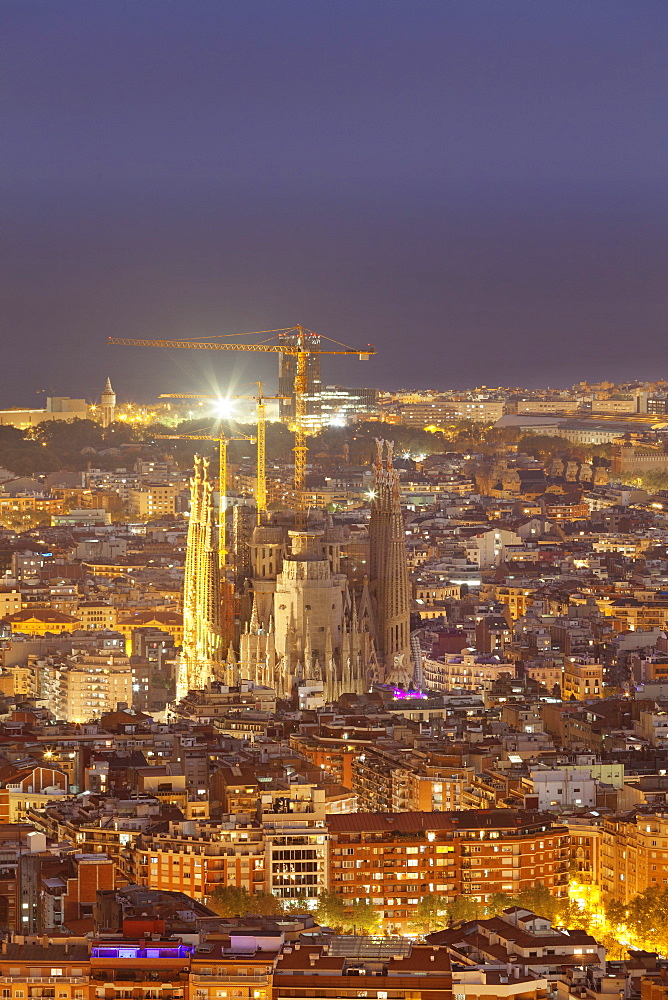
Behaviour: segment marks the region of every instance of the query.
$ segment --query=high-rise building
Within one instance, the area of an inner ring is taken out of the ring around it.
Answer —
[[[279,409],[281,420],[292,421],[295,417],[295,403],[294,382],[296,373],[297,357],[292,354],[280,353],[279,358],[279,383],[278,394],[289,398],[280,400]],[[306,413],[307,423],[314,424],[316,418],[320,419],[321,407],[321,369],[320,354],[312,353],[307,357],[306,380]],[[307,348],[320,348],[321,337],[305,330],[301,335]],[[292,333],[279,334],[279,341],[286,346],[297,346],[300,341],[300,334]]]
[[[177,677],[177,699],[183,698],[188,691],[204,688],[220,663],[221,645],[221,592],[213,495],[213,482],[209,477],[209,460],[195,455],[194,475],[190,482],[191,492],[191,505],[187,541],[183,604],[183,651]]]
[[[83,722],[101,717],[104,713],[116,711],[118,704],[131,705],[133,696],[132,686],[133,676],[129,658],[123,655],[99,651],[85,655],[74,655],[62,663],[50,657],[43,663],[41,683],[42,693],[48,702],[56,718],[73,722]]]
[[[375,462],[369,529],[370,547],[370,585],[376,628],[376,642],[384,681],[409,685],[412,680],[410,633],[410,591],[404,523],[400,506],[398,473],[393,465],[393,442],[377,439],[377,450]]]
[[[105,428],[115,421],[116,394],[113,389],[109,378],[107,378],[105,386],[101,394],[100,401],[102,424]]]

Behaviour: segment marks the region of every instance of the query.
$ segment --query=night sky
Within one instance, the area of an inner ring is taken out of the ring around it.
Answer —
[[[2,37],[3,343],[0,405],[40,405],[39,390],[94,399],[110,374],[120,399],[152,400],[159,391],[191,391],[264,376],[275,382],[275,362],[252,355],[215,355],[105,347],[107,335],[156,338],[199,337],[288,326],[297,322],[351,345],[375,343],[380,354],[369,363],[330,359],[324,366],[325,381],[391,388],[569,384],[579,379],[668,377],[667,285],[668,243],[668,6],[664,0],[108,0],[3,0],[0,11]]]

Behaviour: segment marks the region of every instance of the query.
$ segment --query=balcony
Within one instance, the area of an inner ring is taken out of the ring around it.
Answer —
[[[153,971],[147,967],[145,972],[143,968],[136,971],[121,969],[101,969],[97,968],[91,971],[91,983],[116,984],[118,988],[126,986],[134,988],[135,984],[147,985],[154,989],[165,988],[171,988],[174,983],[186,983],[188,976],[187,972],[175,972],[171,973],[167,970]]]
[[[23,975],[11,977],[0,977],[0,984],[17,984],[28,983],[28,985],[66,984],[77,985],[82,985],[88,982],[88,977],[67,977],[63,976],[53,977],[36,977],[29,975]]]
[[[142,991],[142,987],[137,987],[130,990],[108,987],[98,987],[95,991],[95,997],[99,1000],[134,1000],[183,1000],[184,994],[184,989],[176,991],[171,990],[163,991],[158,990],[154,987],[149,987],[146,991]]]
[[[270,977],[264,974],[263,975],[243,976],[236,976],[214,975],[209,976],[191,975],[191,982],[197,986],[205,986],[214,987],[220,984],[236,986],[251,986],[255,987],[262,986],[268,986],[270,981]]]

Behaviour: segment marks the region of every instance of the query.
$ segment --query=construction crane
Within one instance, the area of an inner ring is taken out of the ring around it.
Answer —
[[[239,336],[257,336],[283,334],[295,334],[297,343],[291,344],[283,343],[278,345],[265,342],[259,344],[215,343],[210,341],[184,340],[151,340],[109,337],[107,343],[120,346],[157,347],[163,348],[276,353],[295,356],[296,360],[294,383],[295,407],[295,440],[294,487],[299,514],[303,515],[306,468],[306,398],[308,357],[313,354],[344,355],[357,355],[360,360],[368,360],[370,356],[375,354],[375,347],[368,345],[364,348],[352,348],[326,337],[330,343],[338,344],[339,350],[315,348],[308,343],[308,337],[314,335],[312,331],[298,325],[293,327],[245,334]]]
[[[155,439],[166,440],[185,440],[218,442],[219,448],[219,498],[218,539],[219,565],[222,571],[225,567],[227,551],[226,540],[227,475],[227,444],[232,441],[253,441],[252,436],[242,435],[231,437],[222,434],[218,435],[205,435],[177,434],[175,435],[154,435]]]
[[[256,404],[257,442],[256,501],[257,515],[257,524],[261,523],[262,514],[267,508],[266,448],[266,402],[277,400],[286,400],[291,397],[282,395],[268,396],[263,393],[263,381],[257,381],[258,392],[256,396],[246,395],[237,395],[225,396],[224,399],[254,400]],[[194,399],[206,399],[217,400],[222,397],[214,394],[171,393],[173,394],[160,394],[159,398]]]

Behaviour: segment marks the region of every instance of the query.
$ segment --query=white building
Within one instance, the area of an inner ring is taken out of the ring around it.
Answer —
[[[57,719],[75,722],[84,722],[116,710],[119,703],[131,706],[133,695],[133,674],[129,658],[123,655],[106,653],[69,656],[64,662],[49,656],[41,665],[41,694]]]
[[[516,546],[523,547],[524,541],[518,534],[511,530],[502,528],[497,528],[480,531],[468,539],[466,545],[466,557],[468,562],[474,564],[482,569],[490,568],[504,561],[507,548]]]
[[[573,809],[588,809],[596,806],[596,798],[597,782],[590,767],[566,766],[558,768],[532,768],[528,779],[522,781],[528,794],[538,795],[538,810]]]

